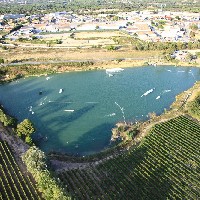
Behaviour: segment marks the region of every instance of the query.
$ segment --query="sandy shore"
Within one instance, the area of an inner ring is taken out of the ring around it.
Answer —
[[[114,61],[100,62],[95,63],[93,67],[95,68],[96,67],[99,69],[115,68],[118,67],[124,68],[133,67],[140,67],[147,66],[152,64],[156,66],[173,66],[178,67],[176,66],[189,67],[200,67],[200,63],[193,63],[183,62],[179,62],[176,64],[173,62],[154,62],[148,63],[148,61],[142,60],[123,60],[119,62],[118,61]]]

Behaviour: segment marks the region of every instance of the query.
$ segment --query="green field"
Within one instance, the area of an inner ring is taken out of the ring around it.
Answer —
[[[36,189],[31,177],[30,177],[26,171],[22,172],[19,167],[14,158],[13,155],[6,142],[0,141],[0,200],[34,200],[41,199],[39,194]]]
[[[199,145],[200,141],[200,125],[192,120],[184,116],[180,116],[165,122],[158,124],[153,127],[148,135],[138,147],[124,154],[95,166],[93,163],[89,168],[87,168],[80,170],[72,170],[59,173],[59,177],[66,186],[67,189],[75,199],[118,199],[160,199],[200,199],[200,149]]]

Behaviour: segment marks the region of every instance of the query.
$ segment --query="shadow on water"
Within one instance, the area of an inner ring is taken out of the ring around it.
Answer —
[[[78,138],[78,140],[71,143],[67,145],[67,148],[71,149],[71,154],[78,155],[76,156],[81,156],[89,154],[96,153],[102,150],[107,146],[109,145],[109,141],[111,137],[111,133],[110,135],[108,135],[106,130],[111,130],[111,129],[113,126],[113,124],[109,123],[105,123],[100,125],[81,135],[82,136]],[[62,149],[59,150],[62,152]],[[89,152],[88,150],[89,148]]]
[[[52,92],[51,90],[45,90],[44,92],[42,87],[38,87],[35,89],[31,89],[27,91],[23,91],[19,92],[19,94],[14,94],[13,96],[13,93],[17,93],[16,91],[9,91],[9,93],[4,96],[3,95],[0,99],[0,103],[2,103],[4,108],[5,108],[7,113],[13,116],[19,120],[20,121],[21,121],[26,118],[29,118],[34,120],[35,115],[33,115],[34,113],[35,108],[37,107],[36,102],[39,101],[40,101]],[[43,91],[41,95],[39,94],[41,90],[42,91]],[[14,96],[15,98],[12,97]]]
[[[54,117],[47,118],[45,121],[46,126],[51,125],[49,124],[53,125],[52,124],[57,126],[57,131],[61,131],[69,125],[67,124],[75,121],[91,110],[96,106],[94,105],[89,105],[73,112],[69,115],[67,116],[63,115],[65,114],[64,109],[66,109],[67,108],[69,104],[65,103],[67,104],[61,104],[54,106],[48,104],[44,107],[42,108],[44,112],[40,112],[37,117],[38,117],[38,120],[43,118],[44,117],[49,114],[53,116]],[[57,100],[58,102],[61,101],[62,103],[63,98],[66,98],[66,96],[64,97],[62,97]],[[58,111],[61,111],[59,114]]]
[[[34,135],[34,140],[36,144],[42,147],[44,145],[48,148],[48,152],[53,150],[66,152],[68,151],[74,153],[73,150],[74,148],[76,153],[81,151],[79,148],[79,143],[81,144],[81,148],[83,148],[86,152],[88,148],[89,147],[85,144],[84,140],[88,138],[87,134],[78,139],[78,140],[79,141],[68,144],[63,144],[63,140],[59,138],[59,133],[64,131],[62,130],[66,130],[66,135],[68,130],[69,125],[75,121],[80,118],[88,112],[89,112],[96,106],[94,105],[88,105],[73,112],[65,116],[64,110],[69,105],[61,104],[56,105],[58,106],[53,106],[49,104],[48,104],[42,108],[44,112],[40,112],[37,116],[36,114],[36,120],[40,120],[38,123],[38,127],[39,131],[37,131]],[[50,129],[51,126],[56,126],[56,132],[52,132]],[[55,101],[58,101],[63,102],[66,97],[67,96],[63,97],[60,97],[60,98]],[[46,114],[47,116],[49,112],[53,117],[52,119],[52,117],[46,118]],[[89,136],[93,138],[95,137],[95,131],[92,136]],[[47,142],[44,138],[48,138]],[[58,111],[62,111],[60,112],[58,114]],[[46,143],[47,145],[44,144]],[[78,148],[77,146],[78,143]],[[50,148],[52,147],[53,149]]]
[[[96,106],[94,105],[89,105],[87,106],[82,108],[77,111],[74,112],[70,115],[66,117],[65,118],[66,122],[72,122],[76,120],[81,117],[81,116],[85,114],[91,110]]]

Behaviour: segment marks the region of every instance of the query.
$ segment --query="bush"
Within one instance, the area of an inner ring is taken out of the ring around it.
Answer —
[[[3,51],[4,50],[8,50],[8,47],[6,46],[2,46]]]
[[[4,59],[2,58],[0,58],[0,64],[4,63]]]
[[[37,40],[38,38],[36,36],[32,36],[32,40]]]

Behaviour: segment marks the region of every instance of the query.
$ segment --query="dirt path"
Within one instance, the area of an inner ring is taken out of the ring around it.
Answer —
[[[96,166],[104,162],[120,155],[125,151],[121,151],[123,152],[116,153],[106,157],[100,160],[92,162],[78,163],[74,163],[65,161],[61,161],[55,160],[54,159],[50,160],[51,164],[53,168],[56,172],[67,171],[75,169],[81,169],[79,170],[83,169]]]
[[[95,58],[97,59],[88,59],[67,60],[57,61],[53,60],[47,61],[37,61],[21,62],[5,64],[1,65],[4,66],[13,66],[29,64],[29,65],[33,65],[50,64],[54,64],[74,62],[74,63],[83,62],[102,62],[113,61],[113,58],[107,58],[101,59]],[[128,61],[145,60],[152,58],[153,57],[142,57],[140,58],[120,58],[124,61]]]
[[[26,144],[20,139],[16,136],[14,134],[12,130],[8,128],[3,126],[1,122],[0,123],[0,140],[6,141],[11,149],[17,162],[19,166],[23,172],[26,172],[27,170],[23,162],[22,161],[22,155],[28,150],[29,146]]]
[[[28,150],[29,146],[26,144],[20,139],[16,136],[14,134],[12,130],[3,126],[1,122],[0,124],[0,139],[1,139],[7,142],[8,144],[12,149],[15,153],[16,154],[21,157],[23,153],[24,153]]]

